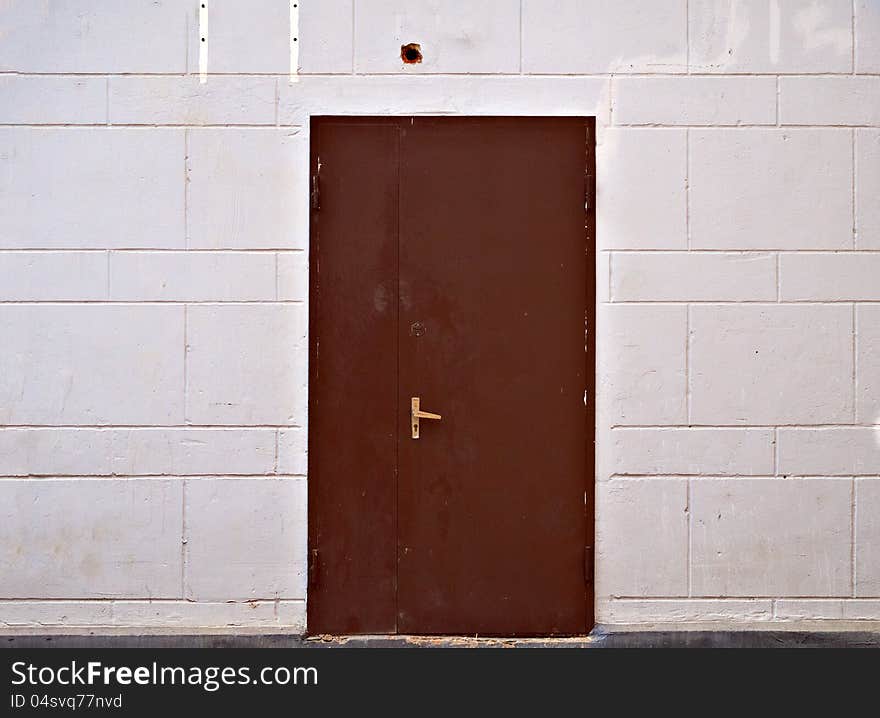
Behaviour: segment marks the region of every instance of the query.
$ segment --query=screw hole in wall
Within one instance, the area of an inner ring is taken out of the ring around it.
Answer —
[[[401,59],[406,64],[414,64],[421,63],[423,58],[422,57],[420,44],[416,43],[411,43],[401,46]]]

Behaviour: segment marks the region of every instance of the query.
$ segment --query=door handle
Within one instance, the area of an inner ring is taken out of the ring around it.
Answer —
[[[411,417],[412,439],[419,439],[419,423],[420,419],[441,420],[441,415],[420,410],[420,397],[411,397]]]

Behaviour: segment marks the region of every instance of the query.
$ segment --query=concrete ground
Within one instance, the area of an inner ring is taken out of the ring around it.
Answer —
[[[867,631],[865,626],[848,627],[844,630],[823,630],[822,626],[800,627],[796,630],[780,630],[776,628],[749,628],[741,630],[670,630],[659,626],[644,631],[620,627],[596,627],[589,636],[550,638],[488,638],[457,636],[321,636],[307,637],[291,634],[263,634],[252,632],[221,631],[208,633],[188,633],[156,632],[141,634],[88,630],[52,634],[20,629],[7,630],[0,634],[0,648],[171,648],[176,647],[199,648],[688,648],[761,648],[880,647],[880,631],[873,625]]]

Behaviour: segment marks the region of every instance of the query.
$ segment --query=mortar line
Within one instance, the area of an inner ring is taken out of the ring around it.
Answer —
[[[273,474],[278,476],[279,458],[280,430],[276,428],[274,438],[274,457]]]

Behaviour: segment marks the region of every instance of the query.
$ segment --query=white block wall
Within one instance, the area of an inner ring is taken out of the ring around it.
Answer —
[[[301,631],[305,625],[308,228],[308,117],[313,114],[587,115],[597,117],[597,536],[597,617],[610,624],[880,619],[880,256],[880,2],[874,0],[552,0],[297,0],[298,25],[291,25],[289,0],[206,0],[210,28],[202,32],[198,0],[5,0],[0,8],[0,622],[2,626],[246,627]],[[403,67],[400,45],[420,42],[425,62]]]

